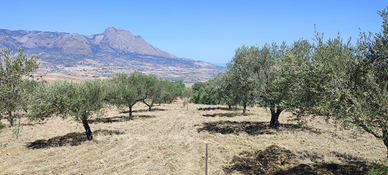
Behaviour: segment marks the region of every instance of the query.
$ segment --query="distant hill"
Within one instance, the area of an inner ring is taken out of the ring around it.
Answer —
[[[12,30],[0,29],[0,48],[9,48],[16,52],[18,47],[23,48],[28,55],[43,53],[41,60],[41,68],[37,71],[44,74],[51,73],[63,73],[74,76],[94,76],[111,77],[120,72],[129,73],[136,70],[149,74],[154,74],[159,77],[187,82],[203,81],[212,78],[213,75],[223,70],[224,68],[210,63],[183,58],[179,58],[174,55],[161,50],[147,42],[139,36],[133,36],[131,32],[127,30],[114,27],[109,27],[102,33],[91,35],[82,35],[75,33],[49,32],[18,30],[14,31]]]

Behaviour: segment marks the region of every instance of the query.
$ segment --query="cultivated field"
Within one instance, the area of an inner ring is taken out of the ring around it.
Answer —
[[[88,77],[72,76],[60,73],[48,73],[50,74],[45,74],[43,75],[43,79],[49,82],[59,80],[77,81],[80,81],[90,79],[105,79],[108,77],[102,77],[98,78]],[[33,74],[33,76],[38,77],[42,74]]]
[[[205,144],[208,143],[209,153],[209,174],[276,174],[322,174],[362,174],[367,171],[369,163],[386,159],[386,149],[382,142],[377,140],[369,134],[362,134],[353,139],[349,131],[339,131],[334,132],[335,128],[330,124],[326,124],[323,120],[310,123],[311,128],[301,128],[287,121],[288,113],[281,115],[280,122],[284,125],[278,130],[268,129],[270,114],[265,109],[256,107],[250,108],[247,115],[242,115],[242,110],[229,110],[224,106],[215,106],[190,104],[188,109],[182,106],[182,101],[178,100],[172,104],[164,104],[155,106],[152,112],[148,112],[146,106],[140,103],[134,106],[134,120],[126,121],[125,117],[129,114],[115,108],[107,108],[106,113],[102,118],[94,117],[88,121],[95,137],[92,141],[87,141],[82,124],[59,118],[51,118],[42,122],[29,122],[22,119],[22,130],[17,140],[6,120],[1,121],[7,125],[0,132],[0,174],[196,174],[205,174]]]

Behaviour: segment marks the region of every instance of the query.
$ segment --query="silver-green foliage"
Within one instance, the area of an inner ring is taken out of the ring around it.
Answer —
[[[12,127],[16,115],[14,114],[21,110],[24,103],[25,97],[25,92],[22,85],[22,81],[23,76],[29,76],[33,72],[38,69],[39,65],[37,60],[41,55],[35,56],[35,55],[30,58],[25,54],[23,50],[19,48],[18,52],[12,56],[12,52],[8,49],[3,49],[1,51],[3,55],[0,60],[0,120],[5,114]]]
[[[369,133],[377,138],[382,140],[386,147],[388,148],[388,72],[388,17],[386,9],[378,12],[383,19],[383,30],[375,35],[363,33],[360,33],[360,37],[356,45],[352,45],[350,40],[344,43],[340,36],[333,39],[329,39],[325,42],[322,35],[316,32],[315,41],[311,46],[311,55],[305,58],[299,51],[290,55],[293,59],[300,63],[294,66],[301,69],[294,75],[289,77],[289,82],[294,82],[294,102],[289,105],[298,109],[296,111],[297,121],[304,121],[306,115],[315,114],[312,116],[322,115],[326,116],[326,119],[331,119],[345,129],[351,128],[355,126],[359,129]]]
[[[153,104],[159,103],[172,103],[174,99],[178,97],[182,97],[183,99],[183,93],[185,92],[186,88],[184,84],[180,81],[176,81],[174,82],[169,80],[157,79],[153,76],[149,76],[151,82],[154,82],[151,85],[147,99],[143,100],[144,103],[149,107],[149,111],[151,111],[151,106],[152,108]]]
[[[235,85],[237,84],[233,83],[233,75],[227,71],[227,72],[217,75],[219,76],[214,77],[215,81],[215,84],[214,89],[216,90],[218,98],[219,98],[220,102],[220,103],[224,103],[228,105],[231,109],[231,106],[235,106],[239,103],[238,99],[239,95],[237,91],[233,91],[233,89],[236,89]]]
[[[228,70],[218,78],[218,89],[221,97],[229,105],[239,104],[244,107],[244,113],[246,106],[257,104],[269,108],[271,112],[271,119],[270,126],[276,128],[279,126],[278,118],[281,112],[285,110],[292,110],[296,108],[289,103],[294,103],[293,99],[296,95],[293,91],[299,87],[288,83],[293,80],[294,75],[298,73],[298,69],[293,68],[296,63],[296,60],[291,58],[293,51],[300,47],[305,44],[304,40],[296,41],[292,46],[288,46],[284,43],[279,46],[274,43],[270,44],[267,43],[261,47],[250,46],[252,47],[244,46],[237,49],[232,61],[228,65]]]
[[[256,98],[256,92],[257,84],[256,77],[253,76],[252,65],[252,59],[255,59],[256,49],[258,48],[254,47],[243,46],[235,50],[236,53],[231,62],[228,63],[228,69],[226,73],[230,76],[231,89],[231,93],[237,94],[234,96],[235,104],[238,104],[244,107],[244,113],[247,106],[254,105]]]
[[[146,99],[156,90],[155,85],[157,79],[152,75],[146,75],[139,72],[134,72],[129,75],[123,73],[117,74],[114,78],[109,81],[110,82],[107,88],[107,96],[108,102],[120,108],[123,107],[129,107],[129,117],[132,118],[132,107],[138,102],[140,102]]]
[[[337,57],[331,56],[331,64],[325,69],[334,70],[327,75],[329,83],[326,83],[324,87],[328,89],[323,97],[323,102],[321,106],[329,112],[333,118],[340,122],[341,126],[346,128],[356,126],[382,140],[388,149],[388,57],[388,15],[386,9],[378,12],[383,19],[383,30],[379,33],[375,34],[372,38],[364,33],[362,33],[357,45],[352,50],[347,47],[342,47],[329,53],[336,53]]]
[[[132,107],[138,102],[143,102],[148,106],[150,111],[154,103],[171,103],[176,97],[182,96],[182,92],[184,91],[185,87],[183,83],[178,81],[174,82],[167,80],[158,79],[153,75],[146,75],[140,72],[135,71],[129,75],[122,73],[118,74],[113,78],[107,81],[107,95],[106,99],[110,104],[114,105],[119,108],[125,107],[129,107],[129,114],[130,120],[132,117]]]
[[[161,103],[162,103],[164,95],[166,94],[165,88],[163,85],[162,81],[158,79],[154,76],[149,76],[150,80],[148,81],[152,82],[151,86],[149,89],[148,94],[149,92],[148,98],[144,99],[143,102],[145,104],[149,107],[149,111],[151,111],[154,104]]]
[[[92,114],[99,113],[104,106],[105,90],[100,80],[86,80],[78,83],[70,81],[58,81],[40,86],[37,87],[35,91],[31,94],[27,117],[31,120],[43,120],[48,117],[59,116],[65,118],[72,116],[75,121],[82,122],[86,131],[87,138],[92,141],[92,134],[88,124],[87,120]]]

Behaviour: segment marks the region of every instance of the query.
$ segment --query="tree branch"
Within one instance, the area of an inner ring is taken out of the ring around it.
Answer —
[[[362,127],[365,131],[371,134],[377,138],[382,139],[383,137],[377,133],[373,131],[369,128],[368,128],[364,122],[360,121],[357,122],[359,122],[358,125]]]

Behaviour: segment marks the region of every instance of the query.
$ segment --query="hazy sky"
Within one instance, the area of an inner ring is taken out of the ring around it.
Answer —
[[[101,33],[108,27],[113,26],[129,30],[134,35],[139,35],[149,43],[165,51],[180,57],[215,63],[227,63],[232,59],[235,49],[243,45],[262,45],[266,42],[275,42],[279,44],[284,41],[289,44],[300,38],[313,38],[315,23],[319,32],[324,32],[326,39],[336,37],[339,31],[344,39],[351,37],[356,41],[360,27],[362,31],[370,31],[374,33],[381,31],[382,18],[377,14],[377,10],[382,10],[388,6],[388,0],[350,0],[346,1],[336,0],[299,0],[278,1],[250,0],[208,0],[204,1],[198,0],[159,0],[117,1],[113,0],[105,1],[68,0],[64,1],[44,0],[0,0],[1,7],[0,14],[0,29],[51,31],[85,34],[84,35]]]

